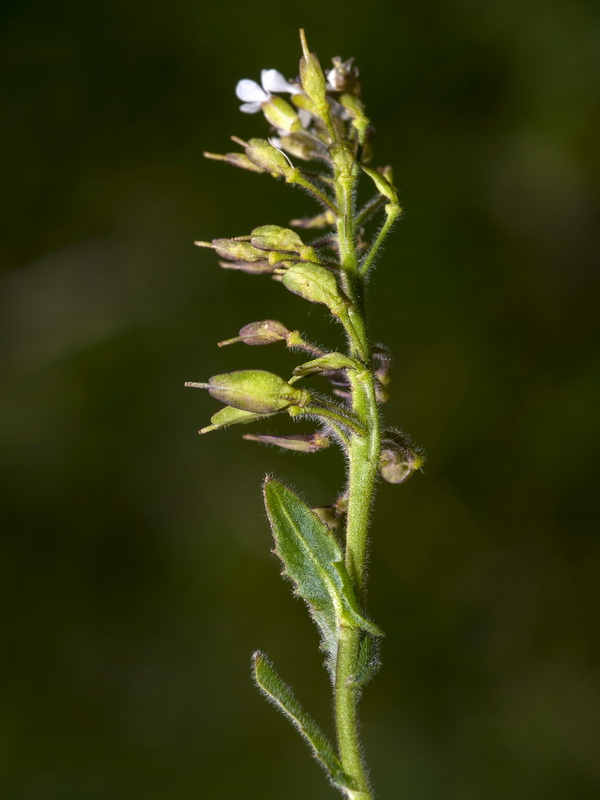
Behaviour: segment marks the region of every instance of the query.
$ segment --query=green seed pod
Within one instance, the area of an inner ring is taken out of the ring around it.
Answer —
[[[325,304],[337,317],[347,306],[347,301],[340,288],[334,275],[323,267],[312,264],[297,264],[290,267],[283,273],[282,280],[287,289],[311,302]]]
[[[261,107],[266,119],[271,125],[279,130],[291,133],[302,129],[302,125],[299,116],[292,106],[282,98],[275,95],[271,95],[268,101],[264,102]]]
[[[253,138],[246,144],[245,149],[246,154],[252,163],[261,168],[269,172],[281,175],[286,178],[291,177],[295,171],[293,167],[283,152],[271,144],[268,140]]]
[[[364,369],[361,364],[348,356],[344,354],[335,352],[326,354],[304,364],[297,366],[294,370],[294,376],[303,377],[312,374],[317,373],[351,369],[360,371]]]
[[[250,412],[227,406],[214,414],[211,418],[211,425],[205,427],[198,431],[201,435],[219,429],[231,426],[237,424],[244,424],[270,416],[270,414],[262,414]]]
[[[309,52],[305,35],[303,30],[300,31],[303,52],[303,56],[300,61],[300,77],[303,90],[308,97],[315,105],[319,113],[322,114],[324,108],[328,108],[326,96],[327,84],[325,77],[318,58],[315,53]]]
[[[251,242],[253,246],[261,250],[273,250],[286,252],[299,253],[305,246],[299,235],[290,229],[275,225],[264,225],[254,229],[251,234]]]
[[[186,386],[190,386],[207,389],[211,396],[229,406],[246,411],[260,414],[267,413],[273,413],[284,409],[291,405],[305,406],[310,400],[308,392],[297,389],[280,377],[270,372],[259,370],[242,370],[214,376],[210,378],[208,383],[187,383]]]
[[[199,241],[195,242],[196,246],[211,248],[215,250],[220,257],[233,261],[240,262],[258,262],[265,259],[264,253],[252,246],[249,241],[242,239],[216,239],[211,242],[207,242]]]
[[[309,161],[316,157],[318,152],[314,142],[309,136],[300,132],[296,132],[288,135],[280,136],[277,142],[281,148],[291,155],[306,161]]]
[[[238,270],[250,274],[272,274],[275,268],[266,260],[262,261],[251,262],[235,261],[220,261],[219,266],[225,269]]]
[[[289,224],[302,229],[306,229],[323,228],[335,225],[335,217],[331,211],[328,210],[320,214],[311,218],[292,219]]]
[[[266,171],[255,164],[243,153],[228,153],[224,155],[205,152],[203,154],[205,158],[213,160],[224,161],[236,167],[259,173],[263,173]]]
[[[338,102],[349,112],[352,125],[358,133],[360,142],[364,142],[367,130],[370,124],[370,120],[366,116],[364,112],[364,106],[360,100],[352,94],[344,93],[338,98]]]
[[[424,454],[408,443],[408,437],[399,436],[397,441],[390,439],[383,439],[380,460],[380,469],[382,477],[388,482],[396,484],[405,482],[414,472],[422,467],[425,461]]]
[[[398,206],[398,197],[395,189],[388,179],[382,174],[363,165],[362,169],[373,181],[380,194],[387,198],[392,205]]]
[[[272,320],[265,320],[248,324],[241,329],[237,337],[219,342],[218,345],[220,347],[235,343],[242,342],[248,345],[264,345],[283,340],[287,341],[290,331],[278,321]]]
[[[251,242],[253,246],[261,250],[272,251],[269,256],[269,263],[274,264],[289,257],[290,253],[298,254],[302,260],[316,262],[318,261],[315,249],[304,244],[298,234],[290,229],[274,225],[266,225],[253,229],[251,237]]]

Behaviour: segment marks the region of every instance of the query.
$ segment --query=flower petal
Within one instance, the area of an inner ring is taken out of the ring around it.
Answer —
[[[235,92],[238,98],[243,101],[251,103],[262,102],[268,99],[268,96],[258,83],[249,79],[242,79],[237,84]]]
[[[245,113],[251,114],[259,112],[261,109],[261,102],[250,102],[248,103],[244,103],[241,105],[239,110]]]
[[[295,94],[300,90],[292,84],[278,71],[274,69],[261,70],[261,82],[264,90],[270,93],[283,92]]]
[[[304,128],[308,128],[310,124],[312,117],[311,113],[304,109],[298,109],[298,115],[300,119],[301,123]]]

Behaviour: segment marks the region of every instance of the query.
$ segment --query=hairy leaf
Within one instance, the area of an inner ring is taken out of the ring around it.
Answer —
[[[380,630],[360,613],[357,601],[344,566],[341,548],[331,531],[322,523],[314,512],[293,492],[277,481],[268,478],[265,484],[265,502],[275,541],[277,554],[283,562],[285,572],[294,583],[297,594],[304,599],[313,615],[318,614],[325,625],[334,633],[341,625],[360,628],[376,636],[382,635]]]
[[[297,699],[292,689],[279,677],[272,664],[263,653],[259,651],[254,654],[254,675],[257,684],[269,701],[285,714],[308,744],[317,759],[325,769],[333,783],[343,789],[355,790],[357,786],[353,779],[345,773],[331,743],[314,720],[303,708]]]

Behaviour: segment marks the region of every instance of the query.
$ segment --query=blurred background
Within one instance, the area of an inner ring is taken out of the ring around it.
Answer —
[[[262,647],[327,730],[330,698],[316,635],[303,606],[280,579],[259,489],[267,470],[298,488],[315,506],[330,503],[344,480],[339,452],[295,457],[242,440],[238,429],[197,437],[219,404],[182,384],[231,369],[253,367],[289,372],[298,358],[280,348],[215,348],[247,322],[272,317],[332,346],[340,337],[322,313],[268,280],[220,270],[213,252],[194,248],[193,240],[236,235],[313,212],[310,198],[268,179],[202,159],[202,151],[227,152],[229,135],[266,135],[264,119],[240,114],[233,87],[268,66],[296,76],[301,24],[325,65],[331,56],[357,57],[368,112],[376,125],[376,164],[393,163],[406,213],[371,282],[373,336],[395,352],[394,388],[386,419],[410,432],[429,454],[426,470],[402,486],[381,485],[372,527],[370,612],[386,631],[383,669],[362,702],[365,743],[381,800],[593,800],[600,797],[600,692],[594,665],[597,652],[598,280],[592,241],[598,186],[597,130],[598,4],[593,0],[409,0],[365,3],[243,3],[4,0],[0,11],[5,115],[2,151],[1,399],[3,655],[0,712],[0,797],[10,800],[231,800],[325,800],[335,795],[290,726],[260,698],[249,677],[250,653]]]

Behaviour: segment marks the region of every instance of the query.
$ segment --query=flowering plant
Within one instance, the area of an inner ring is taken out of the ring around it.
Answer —
[[[333,688],[337,746],[330,742],[262,652],[254,653],[254,677],[262,692],[291,720],[325,770],[331,782],[350,800],[370,800],[373,796],[359,739],[357,704],[363,688],[379,668],[379,643],[383,633],[364,611],[368,523],[378,475],[392,483],[402,483],[423,464],[423,456],[406,435],[395,429],[382,429],[380,407],[388,397],[390,355],[387,349],[370,341],[366,317],[366,283],[382,245],[401,213],[390,167],[370,168],[372,128],[361,101],[358,71],[351,60],[334,59],[326,75],[301,30],[302,50],[299,78],[289,81],[275,70],[263,70],[260,83],[242,79],[235,90],[245,113],[262,112],[273,131],[271,138],[236,139],[243,152],[204,155],[308,190],[321,207],[317,216],[288,223],[299,230],[326,229],[316,240],[307,243],[293,229],[276,225],[257,226],[249,235],[196,244],[216,250],[223,268],[268,275],[305,300],[322,305],[342,327],[347,341],[347,352],[329,351],[310,342],[299,332],[271,319],[249,323],[221,346],[238,342],[253,346],[283,341],[288,348],[307,354],[310,359],[297,366],[288,380],[263,370],[243,370],[212,376],[208,382],[186,384],[204,389],[224,404],[200,434],[281,414],[314,420],[319,428],[311,434],[283,435],[245,434],[246,439],[311,454],[335,442],[346,455],[347,485],[329,508],[310,508],[295,492],[269,476],[264,483],[264,499],[278,555],[295,591],[306,603],[317,626]],[[361,209],[355,207],[356,185],[363,175],[373,184],[374,195]],[[324,394],[300,385],[317,374],[328,380],[331,392]],[[367,236],[367,224],[381,212],[384,219],[373,236]],[[296,165],[296,161],[313,163],[310,172]]]

